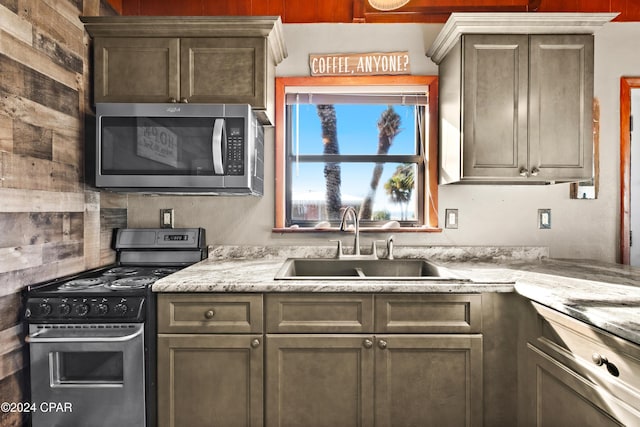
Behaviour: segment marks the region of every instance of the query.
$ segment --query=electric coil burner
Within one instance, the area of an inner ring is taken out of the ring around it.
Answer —
[[[139,427],[156,425],[156,305],[151,286],[156,280],[206,258],[205,231],[200,228],[185,229],[120,229],[115,232],[114,246],[117,264],[31,286],[26,291],[25,318],[29,331],[27,338],[29,344],[31,376],[31,401],[36,402],[55,402],[68,403],[73,410],[56,412],[33,412],[32,427],[48,426]]]

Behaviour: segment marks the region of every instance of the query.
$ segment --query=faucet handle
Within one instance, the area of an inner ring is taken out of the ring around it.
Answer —
[[[373,240],[372,243],[372,257],[375,259],[379,259],[379,257],[377,251],[377,244],[380,243],[386,243],[386,241],[384,240]]]
[[[386,242],[387,255],[387,259],[392,259],[394,258],[393,253],[393,249],[394,237],[395,236],[391,235],[387,237]]]
[[[343,241],[335,239],[337,240],[328,240],[331,242],[337,242],[337,251],[336,258],[341,258],[342,254],[343,254],[342,247],[342,242]]]

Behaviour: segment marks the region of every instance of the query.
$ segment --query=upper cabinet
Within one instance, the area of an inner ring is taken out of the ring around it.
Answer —
[[[262,123],[272,123],[274,108],[275,66],[287,56],[280,17],[83,17],[85,27],[94,40],[94,102],[183,102],[251,104]]]
[[[427,54],[439,65],[440,139],[440,183],[541,183],[589,180],[593,173],[593,143],[592,124],[594,44],[592,32],[615,16],[611,14],[540,14],[500,13],[496,14],[453,14]]]

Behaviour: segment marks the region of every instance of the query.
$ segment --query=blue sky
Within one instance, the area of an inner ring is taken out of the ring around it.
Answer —
[[[387,107],[386,105],[348,105],[336,104],[338,142],[341,154],[377,154],[378,135],[377,122],[381,114]],[[301,104],[299,108],[300,129],[299,134],[299,154],[322,154],[323,148],[320,123],[315,105]],[[355,196],[364,197],[369,189],[373,165],[364,163],[349,167],[342,163],[342,197]],[[415,123],[413,106],[394,106],[395,111],[401,116],[401,132],[395,137],[388,154],[415,154]],[[308,192],[324,192],[325,186],[323,171],[324,163],[301,163],[298,175],[294,164],[293,177],[293,186],[294,194]],[[394,212],[399,211],[399,207],[389,201],[384,189],[384,183],[394,174],[397,164],[386,164],[376,195],[374,210],[385,209]],[[295,125],[293,135],[293,151],[295,154]],[[295,123],[296,112],[294,107],[292,118]]]

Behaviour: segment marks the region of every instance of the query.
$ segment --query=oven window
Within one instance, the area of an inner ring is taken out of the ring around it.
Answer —
[[[123,352],[56,352],[51,354],[53,370],[53,385],[98,384],[123,384],[124,369],[123,366]]]

